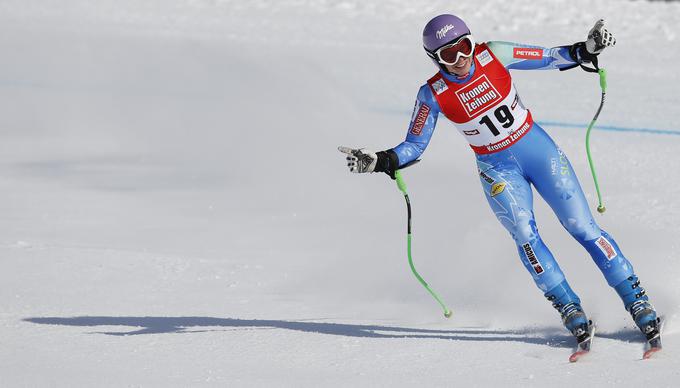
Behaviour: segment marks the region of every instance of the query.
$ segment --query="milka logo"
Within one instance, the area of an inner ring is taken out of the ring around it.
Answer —
[[[454,27],[454,26],[450,24],[448,24],[436,32],[436,35],[437,39],[441,39],[445,37],[447,32],[455,28]]]

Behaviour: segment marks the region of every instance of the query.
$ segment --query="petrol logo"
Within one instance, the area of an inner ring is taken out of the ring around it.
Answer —
[[[543,50],[539,48],[521,48],[515,47],[513,50],[513,57],[518,59],[539,60],[541,59],[543,54]]]

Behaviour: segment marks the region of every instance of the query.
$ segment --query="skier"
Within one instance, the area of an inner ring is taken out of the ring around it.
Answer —
[[[579,298],[569,285],[555,258],[540,236],[534,219],[531,184],[551,207],[563,226],[589,253],[609,284],[617,292],[634,321],[649,341],[659,338],[659,319],[632,267],[613,238],[598,226],[593,218],[575,173],[565,154],[533,119],[531,113],[522,103],[513,83],[509,70],[569,69],[586,64],[597,64],[597,56],[607,47],[615,45],[615,39],[600,19],[589,32],[587,40],[570,45],[551,48],[497,41],[476,43],[464,21],[454,15],[444,14],[429,20],[423,31],[424,50],[439,69],[419,90],[405,141],[391,149],[376,152],[363,148],[338,147],[346,155],[350,171],[355,173],[384,172],[393,178],[395,171],[419,158],[429,144],[440,112],[452,121],[474,151],[481,183],[488,203],[498,219],[515,241],[521,261],[539,288],[560,314],[563,324],[576,338],[579,345],[590,342],[592,326],[583,309]]]

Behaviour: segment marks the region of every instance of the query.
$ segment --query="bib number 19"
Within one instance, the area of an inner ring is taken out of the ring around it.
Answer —
[[[514,118],[510,110],[507,105],[502,105],[494,110],[493,114],[500,125],[504,128],[508,128],[514,124]],[[495,125],[490,116],[487,114],[480,120],[479,124],[485,124],[489,129],[494,136],[498,136],[500,132]]]

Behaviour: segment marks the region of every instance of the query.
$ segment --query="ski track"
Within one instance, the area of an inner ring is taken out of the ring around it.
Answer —
[[[486,206],[469,148],[443,118],[421,164],[404,171],[414,210],[414,259],[419,271],[454,311],[448,321],[409,271],[405,251],[405,208],[394,183],[384,177],[347,174],[337,145],[389,148],[402,141],[417,89],[435,70],[420,48],[421,27],[434,14],[454,11],[468,21],[478,40],[509,40],[552,46],[582,40],[596,18],[605,17],[619,42],[601,56],[610,76],[606,103],[598,124],[603,127],[677,130],[678,50],[665,49],[677,46],[680,3],[630,1],[458,2],[455,10],[445,1],[259,1],[208,0],[61,2],[6,0],[0,4],[0,127],[4,136],[0,150],[0,300],[0,387],[174,386],[539,386],[677,386],[680,376],[680,274],[678,233],[680,138],[671,134],[595,130],[590,140],[608,212],[596,219],[619,242],[659,311],[667,316],[663,353],[642,362],[642,341],[626,312],[580,246],[567,235],[542,201],[536,200],[536,218],[542,233],[599,329],[590,356],[570,365],[571,342],[556,315],[519,264],[513,244]],[[568,72],[514,72],[516,86],[537,120],[559,124],[588,122],[600,101],[595,77],[573,69]],[[594,210],[595,193],[585,157],[584,131],[565,125],[545,126],[569,157]]]

